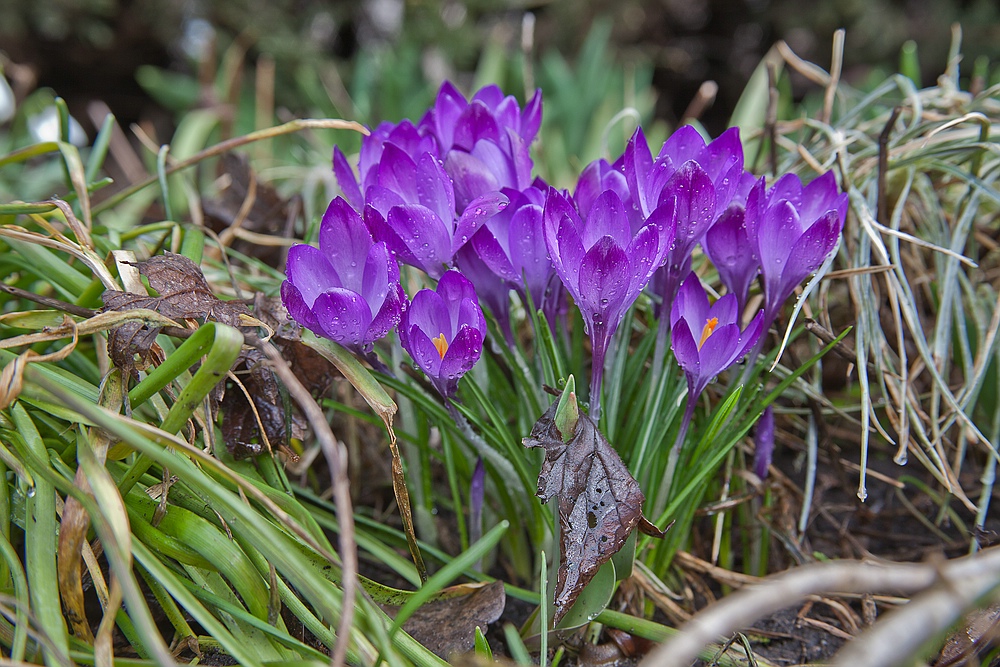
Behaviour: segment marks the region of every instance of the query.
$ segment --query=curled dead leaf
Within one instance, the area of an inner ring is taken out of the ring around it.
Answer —
[[[555,590],[555,623],[559,622],[600,568],[622,548],[632,531],[639,525],[646,534],[663,534],[642,516],[641,507],[645,497],[619,456],[588,415],[580,411],[572,436],[565,440],[556,423],[557,400],[534,425],[529,436],[522,441],[526,448],[544,448],[545,458],[538,479],[537,496],[544,502],[557,495],[560,524],[560,559]]]

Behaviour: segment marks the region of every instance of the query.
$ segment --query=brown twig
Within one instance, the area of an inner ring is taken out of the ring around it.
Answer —
[[[9,294],[15,297],[31,301],[40,305],[81,317],[88,318],[95,315],[97,311],[59,300],[54,298],[33,293],[23,289],[0,282],[0,290]]]
[[[695,616],[680,632],[649,655],[643,663],[644,667],[680,667],[691,664],[704,646],[759,619],[809,596],[832,591],[848,593],[894,592],[908,594],[926,591],[920,598],[877,623],[864,641],[856,641],[840,652],[838,664],[859,666],[893,663],[940,630],[939,625],[948,626],[958,614],[995,586],[1000,578],[1000,548],[991,548],[972,556],[941,563],[883,563],[852,561],[826,562],[804,566],[766,579],[758,585],[741,590]],[[936,613],[939,608],[947,611],[942,614]]]
[[[882,225],[889,227],[887,187],[886,181],[888,168],[888,143],[893,128],[902,110],[902,106],[896,106],[891,113],[887,122],[879,136],[878,145],[877,211],[878,220]]]
[[[342,580],[343,598],[335,645],[331,657],[331,666],[338,667],[344,665],[350,639],[349,635],[353,620],[357,583],[358,558],[354,532],[353,512],[348,479],[346,473],[346,453],[343,446],[338,443],[321,408],[288,365],[274,345],[258,340],[253,343],[268,359],[272,368],[284,384],[308,420],[325,455],[330,471],[338,520],[340,528],[339,543],[343,575]]]

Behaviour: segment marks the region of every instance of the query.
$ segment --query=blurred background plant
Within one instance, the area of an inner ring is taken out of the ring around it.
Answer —
[[[247,160],[220,157],[219,145],[300,117],[352,119],[373,127],[382,119],[420,118],[444,78],[468,91],[492,81],[522,99],[537,85],[545,94],[544,124],[535,151],[537,173],[566,188],[590,159],[617,156],[640,121],[654,150],[683,119],[716,135],[731,122],[741,125],[756,172],[798,172],[806,180],[831,168],[849,189],[853,208],[833,276],[797,305],[819,322],[819,336],[855,328],[839,356],[809,363],[828,341],[795,328],[783,360],[769,377],[758,365],[737,404],[735,385],[720,386],[700,409],[679,474],[688,483],[660,492],[658,481],[678,420],[683,382],[671,376],[654,397],[642,383],[651,341],[645,302],[625,326],[634,345],[621,347],[602,426],[649,495],[658,516],[679,522],[661,546],[640,543],[637,570],[645,601],[626,605],[627,618],[606,610],[615,578],[596,585],[581,615],[650,639],[662,639],[669,629],[642,622],[656,606],[659,620],[679,621],[701,604],[694,596],[674,601],[663,591],[685,589],[691,571],[670,566],[679,548],[750,576],[817,558],[862,555],[864,547],[815,528],[836,510],[811,504],[817,489],[844,488],[847,507],[868,466],[896,483],[878,491],[886,527],[899,516],[935,536],[932,546],[955,554],[989,544],[996,443],[997,161],[995,135],[1000,68],[994,63],[998,10],[991,2],[873,3],[707,2],[528,3],[367,1],[360,3],[32,3],[15,0],[0,29],[0,63],[14,105],[0,109],[0,206],[2,222],[45,236],[71,218],[50,205],[25,209],[11,202],[39,202],[59,193],[81,220],[93,215],[94,267],[112,250],[128,249],[140,260],[168,248],[197,262],[214,292],[228,299],[276,295],[290,236],[315,241],[320,216],[338,190],[329,165],[333,144],[356,153],[356,132],[296,126],[245,146]],[[98,422],[155,463],[136,457],[107,463],[121,506],[97,469],[84,470],[104,506],[85,505],[103,542],[119,547],[131,540],[161,550],[158,555],[136,550],[144,582],[153,586],[155,620],[169,619],[179,639],[198,634],[203,646],[273,660],[318,657],[293,636],[302,626],[328,649],[334,640],[323,624],[341,609],[318,598],[341,593],[323,571],[336,521],[318,443],[288,436],[286,456],[302,456],[290,474],[266,454],[252,465],[213,443],[226,469],[209,478],[171,458],[167,447],[78,405],[81,421],[47,394],[58,379],[92,404],[115,406],[114,388],[99,392],[109,364],[104,342],[88,335],[3,416],[11,480],[6,534],[21,537],[31,585],[61,570],[45,559],[51,543],[41,531],[25,532],[25,511],[46,475],[63,501]],[[556,385],[571,371],[585,378],[583,334],[573,325],[569,339],[519,340],[526,349],[490,349],[463,387],[467,425],[455,424],[413,377],[382,378],[399,403],[398,430],[422,553],[448,575],[425,590],[427,597],[459,575],[484,579],[473,565],[481,557],[504,573],[508,595],[538,604],[539,549],[552,545],[553,517],[533,496],[538,457],[519,446],[547,400],[537,380]],[[395,508],[385,433],[352,384],[338,379],[324,402],[347,449],[362,559],[384,581],[403,588],[419,582]],[[35,243],[5,240],[1,256],[8,285],[85,308],[99,308],[108,276]],[[231,352],[223,335],[198,347],[160,336],[172,385],[143,389],[136,421],[176,432],[189,415],[171,414],[177,392],[205,390],[180,359]],[[436,664],[428,652],[388,632],[376,608],[361,603],[351,659]],[[795,481],[751,478],[749,428],[777,386],[777,455]],[[181,478],[160,534],[111,535],[98,518],[126,510],[135,525],[157,526],[155,504],[126,488],[125,478],[156,498],[167,498],[172,473]],[[490,472],[483,526],[494,527],[474,552],[475,451],[485,442],[515,469]],[[4,337],[61,325],[56,313],[32,314],[30,298],[4,295]],[[58,608],[32,601],[40,632],[79,661],[96,655],[79,637],[65,642]],[[135,652],[160,658],[142,611],[118,625]],[[129,596],[141,591],[123,559],[112,563]],[[253,485],[280,507],[254,495],[248,515],[238,500]],[[778,37],[785,41],[768,56],[776,74],[772,91],[762,60]],[[206,558],[233,537],[229,565]],[[0,643],[24,647],[19,633],[3,624]],[[517,654],[517,632],[488,640]],[[370,582],[369,593],[382,603],[397,593]],[[283,604],[295,617],[261,628]],[[8,559],[10,590],[20,595],[15,561]],[[892,467],[910,455],[920,460],[920,469]],[[42,339],[30,339],[38,353],[59,350]],[[884,544],[862,543],[873,552],[900,555]],[[44,507],[49,527],[57,525],[57,506]],[[945,27],[955,20],[965,28],[960,38]],[[696,267],[711,281],[711,268],[699,258]],[[832,35],[847,27],[847,48]],[[528,622],[521,634],[542,642]],[[275,523],[293,540],[267,532]],[[208,497],[222,521],[203,507]]]

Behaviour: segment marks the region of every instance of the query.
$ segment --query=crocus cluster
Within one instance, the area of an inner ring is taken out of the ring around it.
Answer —
[[[829,173],[804,186],[797,176],[785,175],[769,187],[746,171],[739,133],[734,127],[709,143],[692,127],[679,128],[654,156],[640,127],[616,161],[597,160],[584,168],[573,192],[553,188],[534,175],[529,149],[541,126],[542,98],[539,91],[523,106],[491,85],[467,99],[450,83],[443,84],[431,109],[418,122],[382,123],[363,139],[356,169],[339,149],[334,149],[333,168],[344,195],[332,203],[321,225],[319,249],[300,245],[291,250],[282,296],[291,316],[310,329],[365,355],[374,341],[398,326],[400,342],[442,396],[454,398],[459,378],[480,358],[486,327],[480,302],[490,310],[509,342],[513,342],[510,312],[512,294],[527,307],[541,309],[553,327],[570,297],[583,318],[592,348],[590,410],[598,419],[602,379],[609,347],[624,316],[644,290],[650,291],[663,334],[687,378],[691,405],[714,377],[759,348],[759,342],[797,286],[824,263],[838,243],[848,202]],[[713,304],[690,266],[699,245],[715,267],[727,293]],[[397,262],[415,267],[437,282],[437,289],[419,291],[409,303],[401,287]],[[756,314],[745,312],[754,281],[759,275],[764,307]]]

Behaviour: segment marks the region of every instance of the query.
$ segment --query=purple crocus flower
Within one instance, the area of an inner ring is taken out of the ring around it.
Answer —
[[[768,405],[759,418],[756,427],[754,463],[754,470],[757,476],[763,481],[766,477],[772,460],[774,447],[774,423],[773,406]]]
[[[715,377],[745,356],[758,340],[762,331],[763,313],[759,312],[745,329],[740,329],[737,297],[733,294],[727,294],[710,305],[705,291],[697,275],[691,272],[681,285],[671,310],[671,344],[675,357],[685,374],[688,386],[687,406],[675,448],[679,450],[700,394]]]
[[[584,218],[580,217],[569,197],[550,188],[544,210],[544,231],[546,246],[560,278],[581,311],[592,346],[592,368],[590,394],[592,418],[599,419],[601,383],[605,356],[608,344],[625,314],[661,263],[674,239],[676,222],[673,198],[652,211],[645,225],[633,235],[625,207],[619,195],[612,190],[605,191],[597,197]]]
[[[447,399],[455,396],[459,379],[472,368],[481,356],[486,330],[486,324],[472,284],[458,271],[447,271],[441,278],[435,290],[425,289],[419,291],[404,314],[398,328],[401,345],[424,372],[441,395]]]
[[[456,255],[456,267],[473,285],[480,302],[484,306],[492,313],[510,346],[514,344],[514,337],[510,322],[510,293],[514,286],[508,281],[500,277],[482,260],[473,247],[473,243],[480,230],[470,243],[463,246]]]
[[[375,239],[385,241],[401,262],[420,268],[432,277],[439,278],[452,263],[456,253],[487,220],[507,205],[507,197],[498,192],[489,193],[473,201],[459,216],[455,216],[455,199],[452,181],[436,157],[430,153],[423,153],[415,160],[394,144],[386,143],[372,183],[366,193],[365,221]]]
[[[661,297],[660,317],[663,321],[679,284],[690,268],[691,253],[717,218],[725,211],[738,191],[743,175],[743,152],[737,128],[730,128],[708,145],[694,127],[684,126],[673,133],[664,144],[655,160],[651,156],[643,131],[639,127],[628,143],[622,159],[624,172],[635,206],[642,215],[648,215],[652,208],[661,204],[669,197],[677,197],[677,227],[676,242],[670,251],[664,267],[654,279],[653,292]]]
[[[708,231],[702,243],[703,250],[717,270],[721,280],[731,294],[735,294],[738,305],[738,311],[742,313],[745,308],[751,284],[760,270],[760,263],[756,249],[750,241],[745,220],[745,210],[742,205],[734,203],[720,217]]]
[[[804,187],[796,174],[783,175],[765,194],[763,179],[756,184],[748,196],[746,214],[747,234],[760,261],[762,281],[765,299],[764,320],[768,328],[778,314],[783,304],[799,284],[819,268],[837,245],[844,224],[848,203],[847,194],[838,192],[836,181],[832,172],[828,172]]]
[[[498,86],[488,86],[477,92],[469,103],[448,81],[442,86],[435,104],[419,123],[419,130],[438,141],[438,154],[454,183],[456,203],[461,211],[479,196],[505,188],[522,190],[531,184],[532,161],[529,154],[529,145],[537,133],[541,117],[541,94],[538,90],[522,111],[514,97],[504,97]]]
[[[376,184],[379,165],[386,145],[391,144],[403,151],[408,155],[416,157],[426,152],[436,153],[436,143],[433,137],[421,135],[416,127],[407,119],[396,125],[386,122],[382,123],[367,136],[363,137],[360,151],[358,168],[360,181],[356,178],[346,158],[338,146],[334,148],[333,159],[334,173],[345,198],[357,211],[361,211],[365,203],[364,195],[372,185]]]
[[[329,206],[321,223],[318,249],[308,245],[296,245],[289,249],[287,264],[287,279],[281,286],[281,298],[291,317],[318,335],[331,339],[361,355],[371,351],[373,341],[383,337],[398,323],[407,301],[400,284],[398,267],[385,243],[375,242],[356,211],[343,199],[338,197]]]
[[[573,198],[579,211],[589,211],[598,197],[604,192],[610,190],[614,191],[624,204],[634,231],[638,230],[646,220],[633,202],[628,183],[621,164],[610,165],[606,160],[599,159],[588,164],[579,176]]]
[[[516,289],[523,302],[527,305],[529,295],[534,308],[541,308],[552,323],[556,308],[559,292],[555,268],[545,246],[543,224],[543,212],[546,195],[544,183],[540,182],[522,191],[502,190],[510,199],[510,205],[492,218],[476,233],[470,244],[482,262],[499,278]]]
[[[530,145],[537,134],[541,122],[542,104],[541,90],[537,90],[522,110],[514,97],[504,95],[498,86],[490,85],[478,90],[470,102],[450,81],[445,81],[440,89],[434,105],[420,121],[419,126],[422,132],[436,138],[442,155],[457,145],[466,150],[471,149],[470,136],[463,133],[469,126],[462,126],[462,117],[468,113],[469,107],[478,103],[495,119],[499,127],[511,130],[520,137],[525,145]]]

